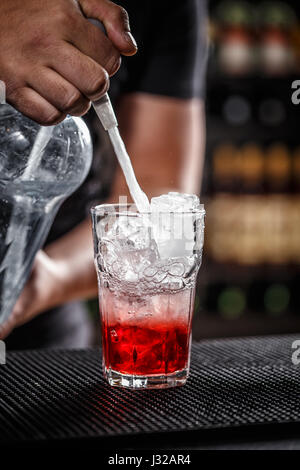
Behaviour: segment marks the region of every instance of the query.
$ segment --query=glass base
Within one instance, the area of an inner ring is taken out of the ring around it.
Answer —
[[[184,369],[168,375],[154,375],[150,376],[132,375],[123,374],[114,370],[105,368],[105,376],[111,386],[123,387],[137,389],[159,389],[170,388],[184,385],[188,377],[188,369]]]

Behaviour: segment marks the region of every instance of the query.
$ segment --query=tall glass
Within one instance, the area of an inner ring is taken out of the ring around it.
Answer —
[[[157,212],[151,215],[138,213],[134,205],[101,205],[92,209],[95,261],[98,278],[102,333],[103,365],[104,373],[110,385],[137,388],[165,388],[185,384],[189,370],[191,335],[191,324],[193,311],[196,279],[201,262],[203,241],[205,211],[202,205],[197,210],[186,212]]]

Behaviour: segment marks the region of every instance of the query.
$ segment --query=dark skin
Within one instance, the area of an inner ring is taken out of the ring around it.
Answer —
[[[121,55],[132,55],[136,53],[137,48],[130,31],[128,16],[125,10],[108,0],[80,0],[77,4],[76,0],[26,0],[26,8],[23,0],[0,0],[0,78],[6,85],[6,100],[24,114],[43,125],[53,125],[64,119],[66,114],[83,115],[88,111],[91,101],[99,99],[109,88],[109,79],[120,67]],[[86,17],[90,17],[102,21],[107,32],[107,36],[98,28],[89,22]]]

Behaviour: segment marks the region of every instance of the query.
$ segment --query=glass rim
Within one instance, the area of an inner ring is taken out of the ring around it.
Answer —
[[[136,211],[129,211],[131,210],[126,211],[110,210],[117,207],[121,208],[125,208],[136,207],[135,203],[125,203],[117,204],[111,203],[109,204],[101,204],[91,207],[90,211],[92,215],[117,215],[136,216],[149,215],[153,213],[149,211],[145,212],[139,212],[136,208]],[[198,214],[205,215],[204,204],[200,204],[197,209],[181,211],[155,211],[155,214],[172,214],[193,215]]]

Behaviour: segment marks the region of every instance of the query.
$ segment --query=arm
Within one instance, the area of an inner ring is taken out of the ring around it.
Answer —
[[[119,113],[120,129],[130,154],[137,177],[143,188],[150,197],[171,190],[198,193],[200,185],[204,143],[204,127],[203,104],[199,99],[185,100],[165,98],[143,94],[134,94],[124,97],[120,105]],[[71,300],[86,298],[96,295],[97,291],[96,275],[93,260],[92,234],[90,220],[86,220],[74,230],[49,246],[38,254],[32,275],[6,325],[0,328],[0,339],[8,335],[13,328],[29,320],[44,310]],[[120,195],[128,193],[122,174],[118,169],[110,201],[117,202]]]
[[[203,101],[197,98],[185,100],[140,93],[125,96],[122,100],[118,112],[118,116],[121,134],[124,140],[140,185],[149,198],[159,195],[170,190],[191,193],[199,193],[202,171],[205,140],[205,122]],[[128,189],[121,170],[118,168],[110,199],[111,203],[118,201],[119,195],[129,195]]]

